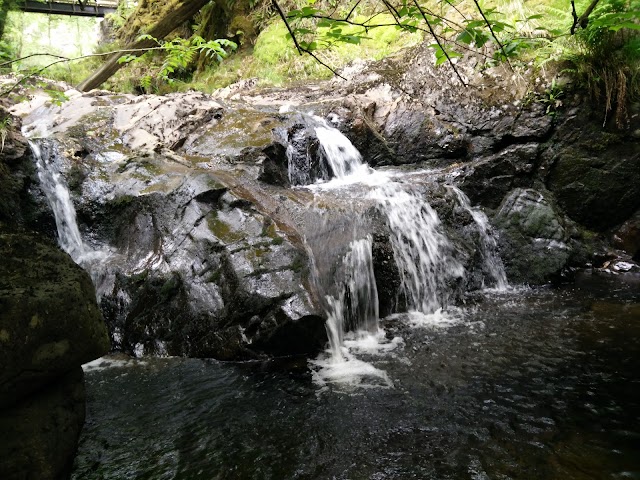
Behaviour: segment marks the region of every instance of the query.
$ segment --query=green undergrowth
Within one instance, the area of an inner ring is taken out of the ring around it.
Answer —
[[[595,102],[602,106],[604,122],[614,119],[617,125],[624,126],[628,119],[627,106],[640,97],[640,0],[600,0],[585,25],[577,28],[574,35],[569,34],[573,20],[571,3],[567,0],[486,0],[478,2],[494,30],[490,31],[480,17],[475,0],[428,0],[420,3],[422,12],[410,1],[397,3],[396,20],[385,9],[385,3],[378,0],[363,0],[357,3],[331,0],[280,0],[281,8],[292,15],[289,20],[301,45],[318,57],[297,52],[284,23],[275,13],[270,0],[251,0],[237,18],[253,23],[253,28],[236,29],[237,21],[230,21],[226,34],[238,44],[238,48],[221,62],[203,62],[203,55],[165,68],[171,52],[155,52],[133,61],[102,86],[113,91],[161,94],[176,91],[196,90],[210,92],[244,79],[257,79],[262,86],[277,86],[330,78],[338,70],[354,59],[377,60],[424,41],[433,48],[431,60],[439,64],[473,50],[479,59],[477,69],[483,69],[506,61],[515,69],[533,70],[535,76],[546,78],[557,76],[571,77],[574,84],[589,91]],[[100,65],[99,59],[52,66],[46,73],[49,77],[76,85]],[[546,99],[549,105],[560,106],[558,84],[554,84]],[[196,20],[191,27],[194,35],[205,34],[205,19]],[[423,21],[424,15],[431,19],[433,29],[438,33],[440,44],[436,43]],[[575,0],[576,15],[585,11],[592,0]],[[333,19],[348,18],[350,23],[338,23],[319,18],[328,15]],[[56,21],[37,20],[48,27],[57,26]],[[261,32],[257,35],[239,35],[248,30]],[[542,94],[550,87],[541,84],[538,93]],[[27,27],[23,24],[22,38],[27,38]],[[120,25],[124,24],[125,11],[120,13]],[[29,52],[25,45],[13,49]],[[397,21],[403,24],[403,29],[393,25]],[[370,25],[391,24],[382,28]],[[116,48],[115,44],[100,49]]]
[[[207,92],[227,86],[242,79],[257,78],[261,85],[280,86],[291,83],[330,78],[334,72],[308,55],[300,55],[287,33],[285,25],[279,21],[274,21],[260,33],[253,48],[244,50],[232,55],[218,66],[212,66],[196,76],[191,82],[178,83],[178,90],[193,89]],[[331,68],[338,69],[355,59],[378,60],[390,55],[402,49],[419,43],[422,39],[422,34],[404,32],[392,27],[382,27],[371,30],[367,38],[358,45],[339,44],[330,49],[318,53],[318,57]]]

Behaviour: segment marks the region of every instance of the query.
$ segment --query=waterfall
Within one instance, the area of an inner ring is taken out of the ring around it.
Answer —
[[[346,137],[338,130],[330,126],[322,119],[317,118],[321,125],[315,127],[315,132],[321,147],[326,162],[334,178],[343,178],[354,173],[363,166],[362,157],[360,153]]]
[[[497,244],[495,239],[492,234],[488,218],[481,210],[471,206],[469,198],[462,191],[456,187],[451,185],[446,186],[456,194],[460,206],[464,209],[471,215],[478,229],[480,244],[480,252],[482,256],[485,267],[495,283],[496,290],[504,290],[508,288],[508,282],[502,261],[497,253]]]
[[[114,276],[108,271],[107,261],[112,254],[108,248],[94,249],[84,243],[77,222],[75,209],[71,199],[71,194],[56,164],[57,153],[54,144],[50,141],[42,139],[29,140],[29,144],[35,158],[39,180],[48,202],[52,209],[55,219],[59,245],[74,261],[88,272],[96,289],[96,294],[99,298],[112,287]]]
[[[341,349],[343,344],[344,331],[376,333],[378,329],[378,294],[373,270],[372,247],[372,239],[370,235],[365,238],[351,242],[349,249],[342,262],[344,271],[344,288],[335,296],[326,295],[328,308],[326,325],[333,361],[343,361]]]
[[[43,141],[28,140],[36,161],[38,176],[47,199],[54,213],[60,247],[71,256],[76,263],[81,263],[87,252],[79,230],[76,218],[76,212],[71,199],[70,193],[52,159],[53,155],[46,155],[49,159],[45,160],[42,150]],[[47,149],[52,147],[47,145]]]
[[[286,152],[288,163],[288,175],[291,185],[306,185],[319,181],[325,181],[332,178],[341,179],[354,176],[359,177],[367,175],[372,169],[362,161],[362,156],[352,143],[337,129],[331,126],[322,118],[312,115],[303,115],[304,125],[296,124],[288,132]]]
[[[452,294],[467,274],[437,214],[425,197],[424,188],[410,181],[404,174],[375,171],[363,163],[361,155],[343,134],[316,118],[313,128],[320,145],[320,157],[326,162],[322,168],[333,177],[308,187],[314,192],[335,190],[350,184],[361,184],[344,192],[348,195],[354,192],[354,201],[366,201],[379,212],[389,228],[389,240],[401,281],[400,293],[413,324],[450,324],[454,321],[441,311],[450,306]],[[352,352],[357,351],[369,354],[375,351],[387,351],[394,348],[402,339],[395,339],[389,343],[375,334],[380,331],[378,327],[378,295],[372,257],[372,239],[370,235],[350,243],[346,254],[339,260],[340,266],[333,278],[338,293],[326,296],[327,331],[330,341],[329,358],[317,360],[313,364],[320,369],[314,373],[320,381],[359,382],[353,377],[364,376],[382,379],[385,385],[390,384],[384,373],[355,358]],[[507,280],[486,215],[471,206],[468,198],[458,188],[450,187],[455,194],[458,203],[473,219],[478,235],[478,246],[487,280],[499,289],[507,288]],[[369,341],[376,345],[371,349],[362,345]]]
[[[441,223],[436,212],[422,196],[410,190],[408,185],[396,183],[389,184],[375,189],[370,195],[379,202],[381,210],[385,213],[390,229],[390,238],[396,263],[402,278],[402,288],[407,304],[407,310],[430,314],[448,305],[449,283],[464,276],[464,267],[452,256],[453,250],[452,245],[442,231]]]

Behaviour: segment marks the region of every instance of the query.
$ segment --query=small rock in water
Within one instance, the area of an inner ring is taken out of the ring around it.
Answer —
[[[634,264],[627,262],[617,262],[613,267],[614,270],[623,272],[627,272],[633,269],[635,266]]]

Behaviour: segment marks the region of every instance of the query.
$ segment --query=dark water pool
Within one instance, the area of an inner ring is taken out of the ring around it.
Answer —
[[[191,359],[158,359],[87,372],[88,414],[74,470],[73,479],[543,479],[564,480],[640,478],[640,278],[627,275],[624,281],[614,277],[583,275],[575,285],[557,290],[545,289],[484,296],[463,308],[462,322],[447,328],[409,328],[399,321],[388,322],[385,328],[404,338],[404,344],[388,355],[363,358],[388,373],[394,388],[331,387],[323,390],[315,384],[305,361],[292,359],[257,363],[228,363]]]

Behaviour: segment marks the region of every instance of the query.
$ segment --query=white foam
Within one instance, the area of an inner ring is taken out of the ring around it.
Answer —
[[[386,372],[359,358],[355,355],[380,356],[390,355],[395,350],[404,346],[404,340],[400,337],[396,337],[391,340],[386,339],[384,330],[378,329],[374,334],[367,331],[350,332],[346,333],[343,343],[338,347],[340,351],[337,356],[335,350],[329,349],[316,359],[309,362],[312,372],[313,381],[320,387],[326,387],[330,385],[355,388],[393,388],[393,383]]]
[[[399,314],[394,314],[388,317],[390,319],[398,319],[414,328],[448,328],[463,323],[462,312],[455,308],[450,308],[446,311],[439,307],[435,312],[428,314],[417,311],[411,311]]]
[[[100,371],[112,368],[121,368],[137,366],[146,365],[146,362],[131,358],[119,358],[101,357],[97,359],[82,365],[84,372]]]
[[[373,169],[366,164],[361,164],[354,167],[350,173],[343,177],[335,177],[328,181],[320,180],[314,184],[303,186],[312,191],[325,191],[338,190],[345,187],[355,185],[361,185],[373,187],[384,185],[392,179],[394,174],[388,171],[378,171]]]
[[[405,343],[401,337],[395,337],[389,341],[386,337],[384,329],[379,329],[374,334],[366,331],[352,332],[345,334],[344,345],[350,353],[357,354],[364,354],[376,356],[386,354],[394,350]]]
[[[385,371],[378,369],[371,364],[358,359],[345,348],[343,347],[342,358],[337,360],[335,356],[328,354],[322,354],[316,359],[309,362],[311,367],[313,380],[319,387],[325,387],[329,384],[336,384],[340,386],[356,387],[361,388],[389,388],[393,387],[393,383]]]

